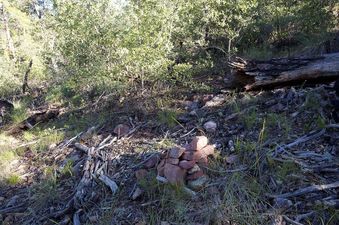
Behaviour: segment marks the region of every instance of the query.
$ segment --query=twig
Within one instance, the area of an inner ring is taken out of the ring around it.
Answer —
[[[73,225],[81,225],[80,220],[80,216],[79,215],[82,210],[83,209],[80,209],[76,211],[73,216]]]
[[[339,186],[339,181],[336,182],[328,184],[320,185],[314,185],[304,188],[298,190],[291,193],[287,193],[279,195],[273,195],[269,197],[278,198],[285,198],[294,197],[305,194],[318,191],[321,191],[329,189],[338,188]]]
[[[153,153],[146,158],[146,159],[139,163],[131,167],[129,167],[129,169],[133,169],[136,168],[145,163],[150,159],[158,153]]]
[[[100,150],[113,144],[117,139],[117,137],[116,137],[112,138],[112,139],[109,143],[102,145],[96,149],[99,150]]]
[[[9,207],[2,209],[0,209],[0,214],[11,213],[18,213],[23,211],[27,208],[23,206],[25,205],[23,204],[19,204],[21,205]]]
[[[105,175],[99,175],[98,179],[99,177],[99,181],[100,180],[111,189],[113,195],[114,194],[116,193],[118,189],[118,185],[115,182]]]
[[[182,138],[183,138],[191,134],[196,128],[195,126],[194,128],[187,133],[179,137]]]
[[[320,130],[322,131],[318,131],[320,132],[313,131],[308,134],[303,136],[288,144],[280,146],[277,147],[273,153],[273,156],[275,156],[283,152],[287,149],[297,145],[308,141],[316,138],[319,137],[325,133],[325,129]]]
[[[315,213],[314,211],[310,211],[310,212],[303,214],[297,216],[295,220],[296,222],[300,222],[302,220],[311,216]]]
[[[225,118],[225,121],[231,120],[238,116],[243,114],[252,109],[256,107],[257,106],[251,106],[239,112],[234,113],[229,116]]]
[[[283,218],[288,222],[295,225],[305,225],[298,222],[291,219],[285,215],[283,215]]]
[[[84,153],[88,153],[88,152],[90,148],[84,145],[79,143],[75,143],[74,145],[76,149],[83,151]]]

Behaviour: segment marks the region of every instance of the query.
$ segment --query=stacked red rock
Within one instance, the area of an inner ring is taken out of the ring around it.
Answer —
[[[207,157],[214,154],[214,145],[208,145],[208,141],[207,137],[203,136],[195,136],[192,140],[185,148],[181,147],[176,147],[169,150],[164,158],[160,162],[157,167],[157,171],[159,176],[165,177],[170,183],[175,184],[184,184],[185,180],[190,181],[198,179],[204,176],[204,171],[203,173],[202,167],[207,166],[208,161]]]

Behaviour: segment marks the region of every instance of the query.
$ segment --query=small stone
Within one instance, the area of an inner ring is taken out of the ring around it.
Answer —
[[[190,144],[190,145],[192,149],[192,150],[196,150],[198,151],[200,150],[208,144],[208,140],[206,136],[197,136],[193,138]]]
[[[165,177],[158,175],[157,174],[156,180],[162,183],[168,183],[168,181]]]
[[[217,127],[217,124],[213,121],[209,121],[204,124],[204,129],[208,132],[215,132]]]
[[[167,163],[165,165],[164,173],[167,180],[172,184],[180,184],[184,183],[184,179],[186,174],[186,170],[183,169],[178,166]]]
[[[183,155],[182,154],[182,159],[190,161],[197,160],[198,160],[203,156],[201,152],[199,151],[185,151]]]
[[[234,164],[238,159],[238,155],[233,155],[235,154],[231,155],[227,157],[226,158],[226,162],[229,164]]]
[[[137,189],[133,192],[132,196],[132,200],[135,200],[141,196],[144,192],[143,190],[138,187],[139,188],[135,188]]]
[[[0,202],[4,201],[6,199],[4,197],[0,196]]]
[[[170,149],[168,155],[168,157],[172,158],[177,159],[185,152],[185,148],[177,147],[173,147],[175,148]]]
[[[130,131],[130,127],[128,125],[122,124],[120,124],[115,127],[113,132],[119,136],[119,137],[122,136],[126,135]]]
[[[148,171],[145,169],[140,169],[136,171],[135,174],[136,177],[138,181],[139,181],[143,179],[145,179],[146,175],[147,177]]]
[[[235,150],[234,144],[233,140],[229,140],[228,145],[229,148],[231,152],[234,152]]]
[[[163,159],[164,160],[161,160],[157,167],[157,171],[159,176],[164,176],[164,170],[165,162],[167,162]]]
[[[88,220],[93,223],[97,223],[98,221],[98,217],[96,216],[90,216],[89,215]]]
[[[204,176],[204,172],[201,170],[198,171],[192,174],[189,174],[186,179],[189,180],[194,180],[200,177]]]
[[[186,160],[182,160],[179,162],[179,166],[184,169],[191,169],[195,164],[196,163],[195,160],[191,161]]]
[[[183,191],[191,197],[193,198],[197,196],[197,193],[191,189],[187,187],[185,187],[184,186]]]
[[[188,170],[188,174],[192,174],[201,170],[199,166],[196,164],[192,167],[192,168]]]
[[[169,163],[173,165],[178,165],[179,163],[179,159],[171,158],[167,158],[166,161],[166,163]]]
[[[199,190],[203,188],[204,186],[208,181],[208,177],[206,176],[202,176],[197,179],[195,180],[188,181],[188,186],[194,190]]]
[[[153,156],[145,162],[144,166],[149,169],[150,168],[154,167],[159,161],[159,159],[160,159],[158,155],[155,155]]]
[[[202,149],[200,150],[203,156],[207,156],[215,154],[214,153],[215,147],[212,145],[208,145],[206,146]]]
[[[216,96],[211,99],[211,100],[206,102],[204,106],[205,107],[215,107],[221,105],[225,102],[225,98],[221,95],[217,96]]]

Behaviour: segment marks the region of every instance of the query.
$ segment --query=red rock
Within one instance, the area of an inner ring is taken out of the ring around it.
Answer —
[[[206,146],[200,150],[203,156],[207,156],[215,154],[214,153],[215,147],[212,145],[208,145]]]
[[[208,165],[208,158],[207,157],[203,157],[201,158],[197,161],[197,164],[202,167],[207,167]]]
[[[185,178],[188,180],[194,180],[199,178],[203,176],[204,176],[204,172],[201,170],[198,171],[192,174],[190,174]]]
[[[194,167],[187,171],[189,175],[190,174],[193,174],[201,170],[199,166],[196,164],[195,163]]]
[[[150,159],[145,162],[144,166],[149,169],[150,168],[154,167],[159,161],[160,159],[158,155],[155,155],[150,158]]]
[[[161,160],[157,167],[157,171],[159,176],[164,176],[164,172],[165,160],[163,160],[165,159]]]
[[[177,159],[184,153],[185,149],[186,148],[179,147],[175,147],[171,149],[170,148],[168,155],[168,157]]]
[[[178,166],[167,163],[166,162],[164,170],[164,174],[168,181],[172,184],[182,184],[184,183],[184,179],[186,174],[186,170],[181,168]]]
[[[185,151],[183,155],[182,154],[182,159],[185,160],[191,161],[194,160],[199,160],[202,156],[201,152],[199,151]]]
[[[191,161],[186,160],[182,160],[179,162],[179,166],[184,169],[188,169],[192,168],[195,164],[196,162],[195,160]]]
[[[185,144],[184,147],[185,150],[188,151],[193,151],[193,150],[190,144]]]
[[[190,144],[190,145],[193,150],[200,150],[205,147],[208,143],[208,140],[206,136],[197,136],[193,138]]]
[[[167,158],[166,161],[166,163],[169,163],[174,165],[178,165],[179,161],[179,159],[171,158]]]
[[[147,176],[148,172],[148,171],[144,169],[140,169],[135,172],[135,177],[136,175],[137,180],[141,180],[145,178]]]
[[[130,127],[128,125],[122,124],[120,124],[115,127],[113,132],[119,136],[123,136],[127,134],[128,134],[129,130],[130,132]]]

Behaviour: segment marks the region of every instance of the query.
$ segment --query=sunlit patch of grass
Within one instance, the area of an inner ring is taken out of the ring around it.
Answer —
[[[162,149],[171,147],[175,146],[175,144],[174,140],[164,137],[161,141],[157,142],[154,147],[159,150]]]
[[[14,108],[12,112],[11,113],[11,119],[15,124],[19,123],[23,121],[28,117],[27,108],[27,104],[23,101],[15,101],[14,103],[13,101]]]
[[[14,150],[0,150],[0,183],[4,182],[5,183],[11,185],[15,185],[19,183],[20,181],[20,177],[15,174],[12,173],[11,163],[15,160],[19,159],[18,158],[18,156]]]
[[[258,211],[258,206],[263,203],[261,200],[265,189],[255,177],[249,176],[240,172],[231,174],[225,180],[225,182],[220,184],[219,189],[217,193],[220,194],[220,200],[216,202],[212,202],[209,206],[204,206],[210,208],[202,216],[209,219],[209,224],[248,224],[251,220],[250,224],[266,224],[265,219]],[[206,196],[209,198],[204,200],[206,201],[211,200],[211,197]]]
[[[19,177],[17,174],[10,174],[12,175],[8,175],[10,176],[6,178],[6,183],[13,186],[19,184],[21,181],[20,175]]]
[[[15,146],[16,145],[20,142],[19,140],[11,136],[6,135],[5,133],[1,133],[0,136],[0,151],[2,150],[13,149]]]
[[[40,130],[39,129],[29,132],[25,132],[23,136],[26,141],[33,140],[37,140],[37,144],[32,145],[32,150],[38,152],[40,152],[46,150],[52,144],[56,144],[60,142],[64,139],[64,133],[60,131],[53,128],[46,128],[48,129]]]

